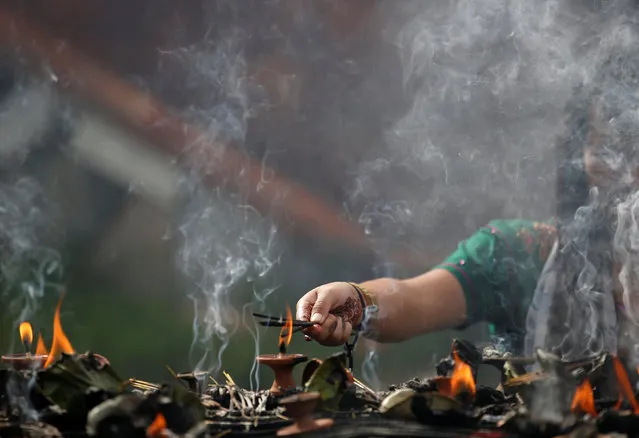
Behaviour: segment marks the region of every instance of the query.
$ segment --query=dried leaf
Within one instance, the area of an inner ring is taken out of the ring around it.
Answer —
[[[463,405],[455,399],[439,393],[430,391],[426,392],[418,392],[411,389],[401,389],[390,394],[383,400],[379,410],[382,415],[389,418],[418,421],[427,424],[455,424],[460,427],[468,423],[473,421],[464,411]]]
[[[319,392],[322,401],[321,406],[324,408],[336,410],[343,395],[346,390],[352,383],[352,376],[346,366],[346,356],[344,352],[339,353],[331,356],[322,362],[308,380],[305,386],[304,392]]]
[[[62,408],[67,409],[74,403],[82,400],[91,388],[113,395],[123,392],[125,384],[108,364],[99,363],[90,353],[86,355],[67,355],[63,354],[61,359],[48,368],[38,372],[37,383],[43,395]]]
[[[160,394],[168,396],[176,406],[188,414],[189,415],[180,415],[180,419],[184,420],[179,422],[187,424],[183,427],[189,428],[193,426],[194,424],[205,420],[205,409],[200,400],[197,394],[190,391],[180,383],[174,383],[176,384],[166,385],[161,389]],[[164,414],[171,425],[171,418],[166,411]]]

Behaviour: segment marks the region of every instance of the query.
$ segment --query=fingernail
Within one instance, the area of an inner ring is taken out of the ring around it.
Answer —
[[[322,318],[322,315],[319,313],[314,313],[311,318],[311,322],[315,322],[317,323],[321,322]]]

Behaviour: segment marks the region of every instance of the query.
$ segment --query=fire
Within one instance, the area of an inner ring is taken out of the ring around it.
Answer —
[[[74,354],[75,352],[70,342],[63,331],[60,319],[60,311],[63,298],[62,296],[59,301],[54,315],[53,332],[53,338],[51,348],[46,362],[44,366],[46,367],[50,366],[53,362],[59,358],[62,353],[69,354]]]
[[[153,422],[149,426],[146,431],[146,436],[149,438],[157,438],[166,436],[165,432],[167,427],[167,423],[165,418],[162,413],[157,413],[157,414]]]
[[[451,386],[451,377],[438,376],[433,379],[436,386],[438,393],[451,397],[453,396]]]
[[[613,357],[614,367],[618,384],[621,392],[630,403],[635,414],[639,414],[639,404],[636,399],[632,386],[630,382],[624,366],[620,360],[616,357]]]
[[[578,413],[585,413],[595,417],[597,416],[594,397],[593,389],[588,379],[586,379],[577,389],[573,398],[571,406],[571,411]]]
[[[24,321],[19,326],[19,331],[21,340],[27,350],[30,351],[30,348],[33,341],[33,332],[32,325],[28,322]]]
[[[38,338],[36,348],[36,355],[47,355],[48,351],[44,343],[41,332],[38,333]]]
[[[456,396],[463,392],[466,392],[473,396],[475,395],[476,389],[471,367],[460,359],[456,351],[454,349],[453,354],[455,364],[451,378],[451,392],[453,396]]]
[[[291,310],[287,304],[287,316],[285,325],[281,328],[280,334],[279,349],[281,354],[284,354],[286,351],[286,349],[290,343],[292,338],[293,326],[293,320]]]

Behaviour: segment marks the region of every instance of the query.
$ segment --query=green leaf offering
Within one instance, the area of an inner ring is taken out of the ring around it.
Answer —
[[[344,393],[353,382],[353,378],[346,366],[346,356],[344,352],[340,352],[331,356],[322,362],[308,380],[305,385],[304,392],[316,392],[320,393],[321,402],[320,407],[327,410],[338,410],[340,401]]]
[[[62,358],[49,367],[39,372],[37,376],[37,384],[42,394],[55,404],[66,410],[75,404],[82,405],[84,398],[90,389],[101,391],[108,394],[113,395],[123,392],[126,383],[119,378],[109,364],[105,364],[95,358],[90,352],[84,355],[69,355],[63,354]]]

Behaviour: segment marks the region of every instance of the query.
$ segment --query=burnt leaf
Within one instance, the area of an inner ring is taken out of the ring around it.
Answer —
[[[89,412],[87,418],[86,431],[88,436],[112,437],[123,436],[144,436],[144,428],[149,420],[139,413],[139,408],[143,401],[137,394],[123,394],[106,401],[95,407]]]
[[[453,370],[456,365],[452,356],[452,352],[456,351],[460,359],[470,366],[472,370],[474,379],[476,378],[479,365],[483,362],[483,357],[481,352],[475,345],[468,341],[461,339],[454,339],[451,348],[451,354],[447,357],[443,359],[437,364],[436,369],[437,375],[444,377],[449,375]]]
[[[62,358],[49,367],[39,372],[37,376],[37,384],[43,395],[63,409],[67,409],[85,397],[91,392],[99,392],[109,395],[121,393],[124,387],[124,383],[113,370],[110,365],[99,362],[90,354],[86,355],[67,355],[63,354]]]
[[[483,360],[483,356],[481,351],[472,343],[466,340],[460,339],[455,339],[452,344],[452,351],[456,351],[460,358],[462,360],[473,368],[476,369]]]
[[[304,392],[316,392],[320,393],[321,405],[323,408],[337,410],[341,399],[344,393],[350,385],[352,377],[346,367],[346,356],[344,352],[340,352],[329,357],[322,362],[313,373],[306,383]]]
[[[603,413],[597,420],[598,431],[603,434],[617,433],[622,434],[631,434],[636,433],[639,429],[639,416],[633,414],[629,412],[622,412],[614,410],[610,410]]]
[[[483,407],[491,405],[505,403],[507,399],[506,395],[502,392],[493,388],[485,386],[478,386],[475,397],[475,405],[479,407]]]
[[[420,393],[410,389],[401,389],[392,393],[383,400],[379,410],[382,415],[387,418],[417,421],[424,424],[434,425],[464,427],[472,426],[476,421],[466,413],[461,403],[454,399],[445,395],[435,392],[422,392]]]
[[[178,382],[170,385],[164,385],[157,394],[157,410],[163,414],[170,429],[178,433],[184,433],[198,423],[205,420],[205,409],[198,395],[190,391]]]
[[[193,372],[177,374],[176,376],[177,380],[184,383],[191,391],[196,392],[200,386],[205,385],[208,377],[208,373],[204,372]]]

